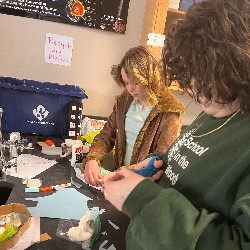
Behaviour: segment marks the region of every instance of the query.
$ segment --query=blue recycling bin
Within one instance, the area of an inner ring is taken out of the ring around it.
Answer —
[[[78,86],[72,85],[63,85],[56,83],[46,82],[42,82],[31,80],[21,80],[9,77],[0,77],[0,106],[3,110],[2,121],[2,132],[34,133],[42,135],[57,135],[64,136],[68,134],[68,111],[70,102],[77,102],[82,103],[82,99],[87,99],[88,97],[85,93],[85,91]]]

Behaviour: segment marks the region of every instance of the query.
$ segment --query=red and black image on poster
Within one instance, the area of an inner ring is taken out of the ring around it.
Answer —
[[[124,34],[126,30],[126,26],[129,6],[129,0],[0,0],[0,13],[44,20],[87,27],[111,31],[122,34]]]

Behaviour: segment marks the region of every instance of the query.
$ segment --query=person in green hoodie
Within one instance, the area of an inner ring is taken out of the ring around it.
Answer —
[[[127,214],[131,220],[126,236],[126,249],[141,249],[156,250],[171,249],[175,250],[186,249],[218,250],[250,249],[250,73],[250,35],[249,31],[250,11],[250,0],[206,0],[190,7],[184,19],[179,21],[166,38],[163,56],[167,76],[169,81],[178,80],[182,88],[188,91],[204,110],[184,132],[179,136],[166,153],[157,155],[163,162],[157,164],[162,166],[153,179],[145,178],[126,168],[122,168],[111,178],[104,182],[103,187],[104,197],[117,208]],[[138,164],[136,168],[145,167],[151,156]]]

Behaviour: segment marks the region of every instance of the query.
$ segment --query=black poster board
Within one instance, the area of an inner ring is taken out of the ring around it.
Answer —
[[[125,33],[129,6],[129,0],[0,0],[0,13],[19,16],[45,20],[81,26],[111,31],[123,34]]]

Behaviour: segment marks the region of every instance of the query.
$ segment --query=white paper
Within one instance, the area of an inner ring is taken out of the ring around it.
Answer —
[[[46,32],[45,52],[45,62],[67,66],[71,66],[72,53],[73,47],[73,38],[71,37],[63,36],[55,34],[47,33]]]
[[[29,154],[22,154],[17,157],[17,167],[12,167],[7,169],[6,174],[12,176],[20,178],[27,178],[29,179],[33,178],[42,172],[43,172],[57,163],[57,161],[55,160],[51,160]],[[14,159],[9,162],[15,162],[15,159]]]
[[[31,217],[31,222],[29,227],[19,239],[15,246],[12,248],[9,249],[11,250],[21,250],[25,249],[39,241],[40,241],[40,217],[38,216],[33,216],[35,217]]]
[[[148,38],[147,45],[154,46],[164,47],[164,45],[165,35],[153,33],[149,33],[148,36]]]

